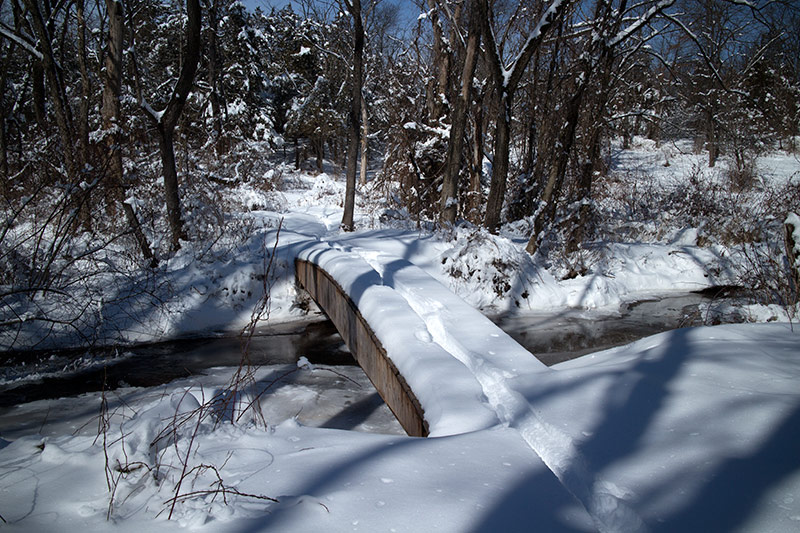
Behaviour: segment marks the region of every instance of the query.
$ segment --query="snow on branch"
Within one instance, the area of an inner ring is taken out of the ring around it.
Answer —
[[[162,118],[164,114],[164,111],[156,111],[143,96],[139,103],[141,107],[149,117],[157,123],[160,123]]]
[[[442,8],[451,24],[455,34],[456,34],[462,46],[462,47],[466,48],[466,42],[462,32],[459,24],[457,20],[449,6],[450,5],[446,2],[437,2]]]
[[[673,22],[680,27],[693,42],[697,45],[699,52],[703,59],[706,65],[710,70],[713,76],[723,89],[727,92],[739,95],[749,99],[749,95],[746,92],[736,89],[729,88],[708,55],[699,38],[678,18],[672,15],[664,13],[664,17]]]
[[[1,22],[0,23],[0,35],[4,36],[11,41],[16,43],[39,60],[43,60],[43,56],[41,52],[35,48],[35,46],[25,38]]]
[[[571,0],[555,0],[543,14],[539,21],[533,30],[519,53],[510,64],[502,68],[505,89],[513,89],[519,81],[531,57],[542,41],[544,37],[553,25],[558,16],[569,6]]]
[[[626,39],[641,28],[657,15],[667,8],[672,6],[676,0],[660,0],[639,18],[621,31],[608,42],[608,47],[613,47]]]

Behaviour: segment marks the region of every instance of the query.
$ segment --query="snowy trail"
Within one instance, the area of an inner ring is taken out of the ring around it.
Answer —
[[[424,322],[434,342],[466,366],[479,382],[490,407],[504,426],[515,429],[534,453],[538,455],[568,491],[582,503],[602,532],[638,532],[648,530],[640,517],[616,495],[623,493],[611,483],[597,479],[589,470],[571,438],[546,421],[540,419],[522,394],[513,388],[513,379],[518,376],[550,371],[490,321],[412,263],[385,253],[333,244],[338,250],[358,254],[378,272],[384,286],[389,286],[402,296],[413,310]]]

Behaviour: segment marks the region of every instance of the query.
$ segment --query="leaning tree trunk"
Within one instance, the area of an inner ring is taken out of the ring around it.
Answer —
[[[615,56],[610,48],[602,47],[598,63],[599,89],[596,93],[592,108],[593,120],[589,128],[589,151],[585,162],[582,167],[577,188],[577,201],[580,205],[578,211],[578,218],[567,242],[566,251],[570,253],[578,250],[588,231],[592,216],[591,198],[595,171],[601,156],[601,146],[605,115],[610,97],[612,74]],[[587,68],[583,78],[587,80],[590,74]],[[613,30],[618,31],[618,25]]]
[[[361,7],[360,0],[348,0],[347,6],[354,21],[354,45],[352,90],[351,105],[349,115],[350,129],[349,134],[346,171],[346,186],[344,210],[341,226],[344,231],[354,231],[354,214],[356,175],[359,147],[361,100],[363,69],[364,30],[361,15]]]
[[[534,220],[534,229],[525,250],[532,255],[538,250],[539,240],[547,222],[551,221],[555,216],[557,199],[564,179],[572,147],[575,140],[575,133],[578,122],[586,84],[581,82],[567,105],[566,114],[566,121],[556,141],[557,152],[550,168],[547,181],[543,190]]]

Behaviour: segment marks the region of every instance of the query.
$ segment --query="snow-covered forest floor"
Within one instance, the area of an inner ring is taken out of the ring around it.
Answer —
[[[146,342],[184,335],[230,334],[269,322],[303,319],[314,305],[294,283],[293,257],[308,240],[402,257],[420,267],[486,314],[558,312],[575,308],[612,315],[626,302],[717,286],[740,286],[749,303],[738,308],[743,324],[677,330],[561,364],[547,373],[515,379],[514,389],[526,399],[546,430],[536,454],[510,426],[428,440],[305,427],[293,421],[270,425],[270,390],[258,395],[273,379],[267,370],[221,370],[151,390],[130,389],[87,395],[64,412],[51,402],[60,422],[41,437],[44,425],[0,429],[0,515],[10,531],[174,530],[186,526],[213,531],[292,531],[651,530],[791,531],[800,525],[800,391],[800,357],[786,265],[781,263],[785,212],[797,209],[800,167],[797,155],[775,152],[757,160],[757,185],[739,192],[729,185],[722,162],[710,170],[689,143],[654,144],[638,138],[632,150],[611,149],[613,172],[601,181],[594,238],[575,255],[545,249],[532,258],[524,249],[531,230],[526,220],[505,226],[499,236],[466,225],[441,228],[415,219],[390,201],[395,183],[374,179],[357,198],[357,233],[340,233],[344,185],[335,166],[316,176],[276,163],[266,174],[188,194],[187,218],[195,237],[154,271],[144,271],[109,244],[103,270],[73,261],[64,270],[89,273],[67,291],[39,301],[36,308],[14,310],[24,319],[2,333],[5,348]],[[6,387],[38,378],[35,369],[6,365],[0,383]],[[239,418],[240,408],[253,399],[261,408]],[[265,293],[270,297],[260,321],[254,321]],[[33,320],[44,310],[50,322]]]
[[[783,222],[800,196],[800,163],[796,154],[776,151],[758,159],[756,185],[740,191],[731,187],[724,162],[709,170],[704,155],[693,153],[691,141],[659,145],[638,137],[634,149],[611,148],[612,173],[598,184],[594,237],[576,253],[567,255],[553,245],[532,257],[524,251],[531,231],[529,218],[504,226],[498,237],[466,223],[452,229],[416,219],[394,203],[400,185],[384,179],[373,180],[357,195],[358,231],[352,234],[339,232],[345,186],[336,166],[326,163],[325,173],[294,171],[292,165],[277,162],[261,176],[232,176],[228,186],[220,180],[185,184],[188,225],[193,238],[154,269],[147,269],[123,241],[106,241],[90,233],[50,267],[54,288],[29,299],[5,297],[3,310],[6,326],[0,333],[1,347],[15,349],[118,344],[155,341],[178,336],[241,332],[267,288],[270,298],[268,316],[272,323],[296,319],[307,314],[309,302],[294,282],[294,244],[312,239],[368,248],[377,246],[418,265],[475,307],[489,314],[553,311],[571,307],[616,312],[622,303],[666,293],[695,291],[714,286],[741,286],[752,303],[741,309],[744,319],[758,321],[786,321],[794,316],[785,260]],[[37,219],[13,229],[20,234],[16,255],[34,257],[42,243],[23,234]],[[152,219],[148,236],[156,250],[165,250],[167,230],[163,217]],[[136,199],[159,194],[150,181],[132,193]]]

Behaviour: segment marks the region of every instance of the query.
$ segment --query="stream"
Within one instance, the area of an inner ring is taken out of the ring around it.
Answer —
[[[236,337],[184,339],[132,347],[103,349],[9,353],[0,355],[0,434],[8,435],[21,417],[13,414],[15,406],[40,400],[75,397],[103,390],[153,387],[190,376],[207,374],[214,367],[237,367],[241,361],[242,341]],[[305,425],[394,433],[402,430],[354,360],[330,321],[319,314],[300,321],[275,325],[259,329],[249,342],[248,353],[252,365],[273,365],[275,375],[287,375],[281,384],[285,407],[275,406],[274,417],[286,419],[295,416]],[[743,320],[734,312],[720,313],[721,308],[731,309],[731,299],[716,300],[707,294],[689,293],[627,304],[614,314],[583,310],[569,310],[556,314],[521,314],[493,317],[497,324],[544,363],[550,365],[596,351],[624,344],[656,333],[681,327]],[[291,411],[299,396],[315,398],[301,416]],[[303,373],[293,372],[300,357],[306,357],[319,370]]]

